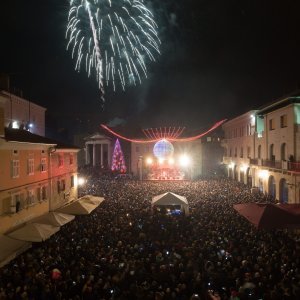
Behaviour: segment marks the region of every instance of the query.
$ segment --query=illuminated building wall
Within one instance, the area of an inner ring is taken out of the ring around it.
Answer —
[[[254,191],[266,193],[272,196],[281,203],[300,203],[300,120],[299,116],[300,106],[300,95],[295,94],[275,101],[262,107],[261,109],[249,112],[231,120],[222,125],[225,135],[222,144],[225,150],[223,161],[226,166],[228,171],[228,176],[252,187]],[[248,129],[250,124],[251,129],[250,135]]]
[[[0,97],[4,110],[4,126],[7,127],[11,126],[15,128],[20,128],[20,126],[30,126],[29,131],[33,133],[41,136],[45,136],[45,114],[46,108],[38,105],[25,99],[5,91],[0,91]]]

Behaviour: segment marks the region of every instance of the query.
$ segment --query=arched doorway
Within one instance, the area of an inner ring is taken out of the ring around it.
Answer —
[[[268,192],[270,196],[272,196],[273,199],[276,199],[276,185],[275,180],[273,176],[271,176],[269,177],[268,188]]]
[[[237,180],[238,180],[238,173],[237,166],[234,166],[234,175],[233,173],[234,178],[232,179]]]
[[[244,183],[244,179],[245,175],[244,177],[245,173],[244,175],[244,170],[240,170],[240,182],[244,184],[245,182]]]
[[[287,179],[282,178],[280,181],[279,190],[280,198],[279,196],[280,203],[288,203],[288,186],[286,180]]]
[[[259,192],[263,193],[263,179],[261,178],[259,178],[258,186],[259,190]]]
[[[247,180],[247,185],[250,187],[252,187],[252,175],[250,167],[248,167],[246,172]]]
[[[229,178],[233,178],[233,169],[230,167],[228,167],[228,176]]]

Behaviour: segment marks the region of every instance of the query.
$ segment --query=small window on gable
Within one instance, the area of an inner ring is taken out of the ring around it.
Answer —
[[[41,161],[40,171],[43,172],[45,172],[47,169],[47,162],[46,158],[42,158]]]
[[[275,124],[274,119],[270,119],[269,122],[269,130],[274,130],[275,128]]]
[[[60,154],[58,157],[58,165],[59,167],[63,167],[64,163],[64,159],[63,154]]]
[[[283,128],[287,127],[287,115],[283,115],[281,116],[280,117],[280,122],[281,128]]]
[[[74,161],[74,155],[72,154],[70,154],[69,160],[69,164],[72,165],[73,165]]]

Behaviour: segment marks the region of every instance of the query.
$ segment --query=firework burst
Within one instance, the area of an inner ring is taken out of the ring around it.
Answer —
[[[151,12],[144,4],[144,0],[71,0],[66,35],[68,40],[67,49],[72,49],[72,58],[76,60],[75,69],[79,71],[83,66],[89,76],[94,72],[96,76],[103,99],[105,86],[112,85],[114,92],[119,85],[124,91],[126,85],[135,85],[141,82],[142,78],[147,76],[147,65],[148,61],[155,61],[155,57],[159,54],[160,41],[157,34],[157,26],[154,20]]]

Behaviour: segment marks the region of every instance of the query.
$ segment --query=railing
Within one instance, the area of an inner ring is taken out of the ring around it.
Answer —
[[[258,159],[254,159],[250,158],[250,164],[254,165],[258,165]]]
[[[282,161],[268,160],[262,160],[262,166],[278,169],[282,169]]]
[[[298,172],[300,172],[300,162],[288,162],[288,170]]]
[[[272,168],[276,169],[280,169],[297,172],[300,172],[300,161],[295,162],[285,161],[280,161],[261,159],[255,158],[251,158],[250,157],[249,162],[252,165],[257,165]]]

